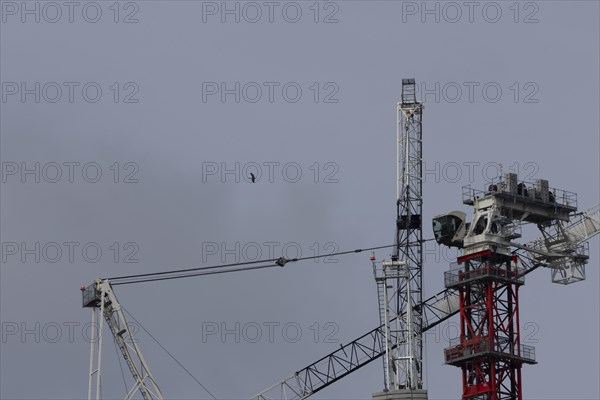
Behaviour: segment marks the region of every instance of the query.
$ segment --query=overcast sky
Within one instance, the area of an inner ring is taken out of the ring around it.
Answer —
[[[577,192],[581,210],[599,202],[599,86],[599,3],[595,1],[479,2],[470,3],[379,1],[287,2],[115,1],[72,2],[1,1],[0,49],[0,116],[2,172],[0,309],[2,325],[0,395],[3,399],[85,399],[90,345],[84,337],[92,314],[81,306],[80,286],[101,277],[300,254],[304,256],[393,243],[395,211],[395,104],[400,98],[401,78],[416,78],[425,107],[423,122],[425,177],[424,221],[449,210],[472,211],[461,202],[461,186],[471,184],[479,189],[501,172],[517,172],[522,179],[548,178],[550,186]],[[261,271],[116,287],[118,299],[183,365],[219,399],[248,398],[378,325],[376,288],[367,252]],[[528,276],[521,292],[522,342],[536,347],[537,365],[523,367],[523,391],[527,399],[600,399],[599,299],[599,237],[591,241],[587,280],[567,287],[550,283],[550,271],[539,270]],[[443,364],[443,349],[456,333],[456,317],[426,336],[427,385],[430,400],[460,397],[460,370]],[[140,346],[166,398],[211,398],[208,394],[141,331]],[[379,360],[314,395],[322,399],[367,399],[384,384]],[[443,289],[443,273],[457,253],[442,252],[429,241],[424,269],[426,297]],[[124,398],[125,389],[113,343],[106,341],[103,388],[105,398]],[[537,232],[527,229],[522,242],[535,238]],[[378,250],[378,260],[389,256],[389,250]],[[424,237],[433,236],[426,222]],[[249,183],[250,171],[259,179]]]

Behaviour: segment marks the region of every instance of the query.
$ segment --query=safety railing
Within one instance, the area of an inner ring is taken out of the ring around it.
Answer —
[[[453,287],[460,284],[485,278],[494,278],[506,281],[520,284],[524,284],[524,276],[520,276],[520,272],[518,268],[515,267],[508,270],[504,264],[499,265],[486,262],[475,268],[471,265],[463,264],[444,273],[444,281],[445,287]],[[473,268],[468,270],[466,268]]]
[[[480,190],[468,185],[462,187],[462,203],[472,205],[477,198],[483,198],[488,195],[499,194],[512,197],[515,201],[519,199],[525,201],[534,201],[546,204],[553,204],[557,206],[567,207],[577,209],[577,195],[576,193],[556,188],[548,188],[547,198],[536,186],[536,182],[524,181],[517,181],[515,188],[509,188],[508,183],[500,179],[495,179],[485,184],[484,190]]]
[[[479,356],[483,354],[492,352],[504,356],[518,358],[525,362],[535,363],[535,347],[527,345],[510,343],[509,338],[497,338],[492,344],[489,337],[484,337],[466,338],[456,337],[449,341],[450,346],[444,350],[445,358],[445,363],[452,363],[460,360]]]

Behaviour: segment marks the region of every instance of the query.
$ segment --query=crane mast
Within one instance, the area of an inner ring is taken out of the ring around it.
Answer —
[[[426,399],[427,395],[423,387],[422,361],[423,347],[422,337],[423,321],[422,309],[417,307],[422,303],[422,267],[423,263],[422,234],[422,119],[423,105],[416,100],[416,88],[414,79],[402,79],[402,99],[397,104],[397,208],[395,246],[391,260],[381,262],[381,269],[374,263],[374,272],[378,293],[380,322],[384,327],[385,356],[383,361],[384,387],[382,392],[373,394],[373,398],[398,399],[409,394],[411,398]]]

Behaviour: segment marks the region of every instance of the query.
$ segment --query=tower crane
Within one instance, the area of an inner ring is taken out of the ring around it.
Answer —
[[[524,364],[535,364],[535,348],[521,343],[519,301],[519,289],[525,282],[519,270],[519,257],[513,253],[512,248],[526,248],[537,262],[545,262],[551,269],[566,272],[560,283],[568,284],[582,280],[582,276],[573,276],[573,271],[583,271],[589,257],[586,246],[578,246],[564,231],[563,223],[570,221],[570,216],[577,211],[577,197],[574,193],[549,188],[547,180],[538,179],[531,188],[524,182],[518,182],[516,173],[508,173],[497,183],[490,184],[485,192],[465,186],[463,193],[463,203],[474,207],[472,222],[468,225],[454,212],[449,215],[438,216],[433,219],[434,234],[438,243],[463,249],[463,255],[458,257],[457,262],[450,270],[444,273],[444,285],[459,292],[460,336],[450,340],[450,346],[444,352],[446,364],[460,367],[462,374],[462,399],[521,400],[523,396],[521,371]],[[545,239],[542,245],[537,240],[528,246],[515,245],[511,241],[521,237],[520,227],[523,222],[536,224]]]
[[[476,290],[465,300],[462,283],[455,286],[446,282],[446,289],[422,301],[422,138],[422,105],[416,101],[414,79],[402,79],[402,99],[397,106],[398,143],[396,249],[390,261],[385,260],[379,265],[372,259],[379,300],[380,326],[256,395],[252,399],[304,399],[379,357],[383,355],[384,390],[373,395],[374,400],[427,399],[422,378],[422,334],[463,309],[469,308],[471,302],[477,302],[481,291]],[[465,254],[481,256],[480,252],[489,251],[493,257],[483,256],[484,265],[499,252],[507,261],[515,282],[497,281],[495,288],[487,290],[493,303],[510,303],[502,315],[488,315],[498,321],[518,310],[516,289],[524,276],[539,266],[550,268],[553,282],[567,284],[585,279],[585,266],[588,256],[587,241],[600,230],[600,215],[597,206],[581,214],[576,214],[576,194],[549,188],[547,180],[539,180],[528,190],[524,182],[517,182],[516,174],[507,174],[501,182],[491,183],[485,192],[467,186],[463,188],[463,203],[474,206],[473,226],[465,222],[466,213],[457,211],[433,218],[433,226],[437,243],[466,249]],[[510,240],[520,237],[519,231],[522,221],[536,223],[543,235],[523,246]],[[520,367],[511,371],[512,387],[507,391],[510,399],[521,398]],[[513,320],[511,315],[509,329],[499,341],[510,339],[514,351],[514,338],[518,338],[518,317]],[[490,385],[484,395],[496,400],[502,381],[492,389]],[[465,398],[474,398],[481,392],[472,390],[473,395],[462,393]],[[445,275],[452,281],[458,270]],[[502,372],[493,378],[502,380],[506,377]],[[503,366],[510,366],[514,361],[509,358]],[[517,341],[517,352],[524,348]],[[473,257],[471,263],[483,260]],[[501,300],[500,294],[509,297]],[[485,312],[494,309],[492,304]],[[507,283],[515,284],[507,289]],[[503,336],[493,332],[492,336]],[[459,257],[460,262],[468,261]]]
[[[423,300],[422,269],[422,119],[423,105],[416,101],[414,79],[402,79],[402,101],[397,104],[397,210],[395,243],[391,246],[382,246],[339,253],[347,254],[390,247],[394,248],[391,260],[378,262],[373,255],[371,260],[379,298],[380,325],[254,396],[252,400],[305,399],[378,358],[383,357],[384,389],[373,395],[374,400],[427,399],[423,378],[423,333],[460,312],[463,332],[454,345],[445,350],[446,363],[461,367],[463,375],[463,399],[520,399],[522,395],[520,384],[520,364],[534,361],[534,352],[518,342],[518,320],[514,321],[499,335],[486,329],[476,330],[484,322],[513,315],[518,308],[515,294],[525,275],[540,267],[550,269],[552,282],[564,285],[585,280],[585,265],[588,259],[588,240],[600,232],[600,204],[578,214],[575,194],[550,188],[546,180],[539,180],[529,188],[513,174],[506,174],[501,181],[491,184],[482,192],[468,186],[463,188],[463,203],[475,207],[472,222],[467,224],[465,212],[455,211],[434,217],[433,230],[437,244],[461,248],[464,254],[456,260],[461,266],[445,273],[445,289]],[[82,286],[83,307],[92,309],[92,323],[99,326],[98,337],[91,337],[88,400],[101,398],[102,351],[104,336],[104,319],[135,381],[125,398],[130,399],[138,391],[145,400],[163,399],[163,395],[142,354],[112,287],[120,285],[284,266],[288,262],[302,260],[282,258],[276,259],[98,279],[88,286]],[[513,241],[520,236],[520,225],[527,222],[536,224],[542,235],[524,245]],[[482,298],[506,295],[501,301],[510,305],[502,316],[494,315],[490,307],[481,306]],[[473,287],[472,282],[484,282],[480,287]],[[488,321],[476,316],[489,315]],[[498,366],[505,372],[497,373]]]
[[[382,324],[294,373],[286,378],[253,396],[251,400],[272,400],[276,399],[299,400],[305,399],[322,390],[346,376],[385,355],[385,328]],[[447,288],[427,298],[415,308],[423,312],[423,333],[442,323],[459,312],[459,292],[452,288]],[[571,245],[580,246],[585,246],[589,240],[600,232],[600,203],[587,210],[574,216],[571,223],[563,230],[572,240]],[[540,267],[550,269],[551,274],[556,273],[548,261],[531,254],[527,249],[533,247],[536,242],[543,240],[542,236],[518,247],[513,253],[518,256],[518,277],[524,277]],[[563,255],[565,262],[571,256],[567,253]]]

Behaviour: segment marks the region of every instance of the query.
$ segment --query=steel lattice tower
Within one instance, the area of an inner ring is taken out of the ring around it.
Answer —
[[[451,343],[451,347],[445,350],[445,363],[460,367],[462,372],[462,399],[485,400],[513,400],[522,399],[521,368],[524,363],[535,363],[534,349],[530,346],[521,345],[520,341],[518,288],[524,283],[518,269],[517,257],[497,253],[491,250],[487,250],[457,258],[462,267],[445,273],[445,284],[447,288],[458,289],[460,310],[460,336]]]
[[[422,311],[418,306],[422,301],[422,170],[422,104],[416,101],[415,79],[402,79],[402,99],[397,104],[397,192],[396,245],[391,261],[383,261],[381,271],[376,271],[376,280],[378,285],[380,312],[380,318],[385,329],[386,355],[384,362],[384,391],[373,397],[384,396],[387,400],[394,391],[408,391],[419,394],[423,399],[427,392],[423,391],[422,340],[421,336],[423,325]]]
[[[422,229],[422,117],[423,105],[416,101],[415,79],[402,79],[402,100],[397,104],[398,142],[398,163],[396,241],[397,246],[395,254],[399,262],[405,262],[406,279],[399,279],[399,289],[397,295],[397,306],[398,316],[406,312],[405,328],[407,340],[399,344],[399,356],[405,365],[405,388],[418,389],[423,388],[422,369],[422,359],[423,347],[421,334],[422,330],[422,313],[414,308],[422,302],[422,288],[423,284],[422,273],[423,258]],[[400,381],[400,387],[404,382]]]

